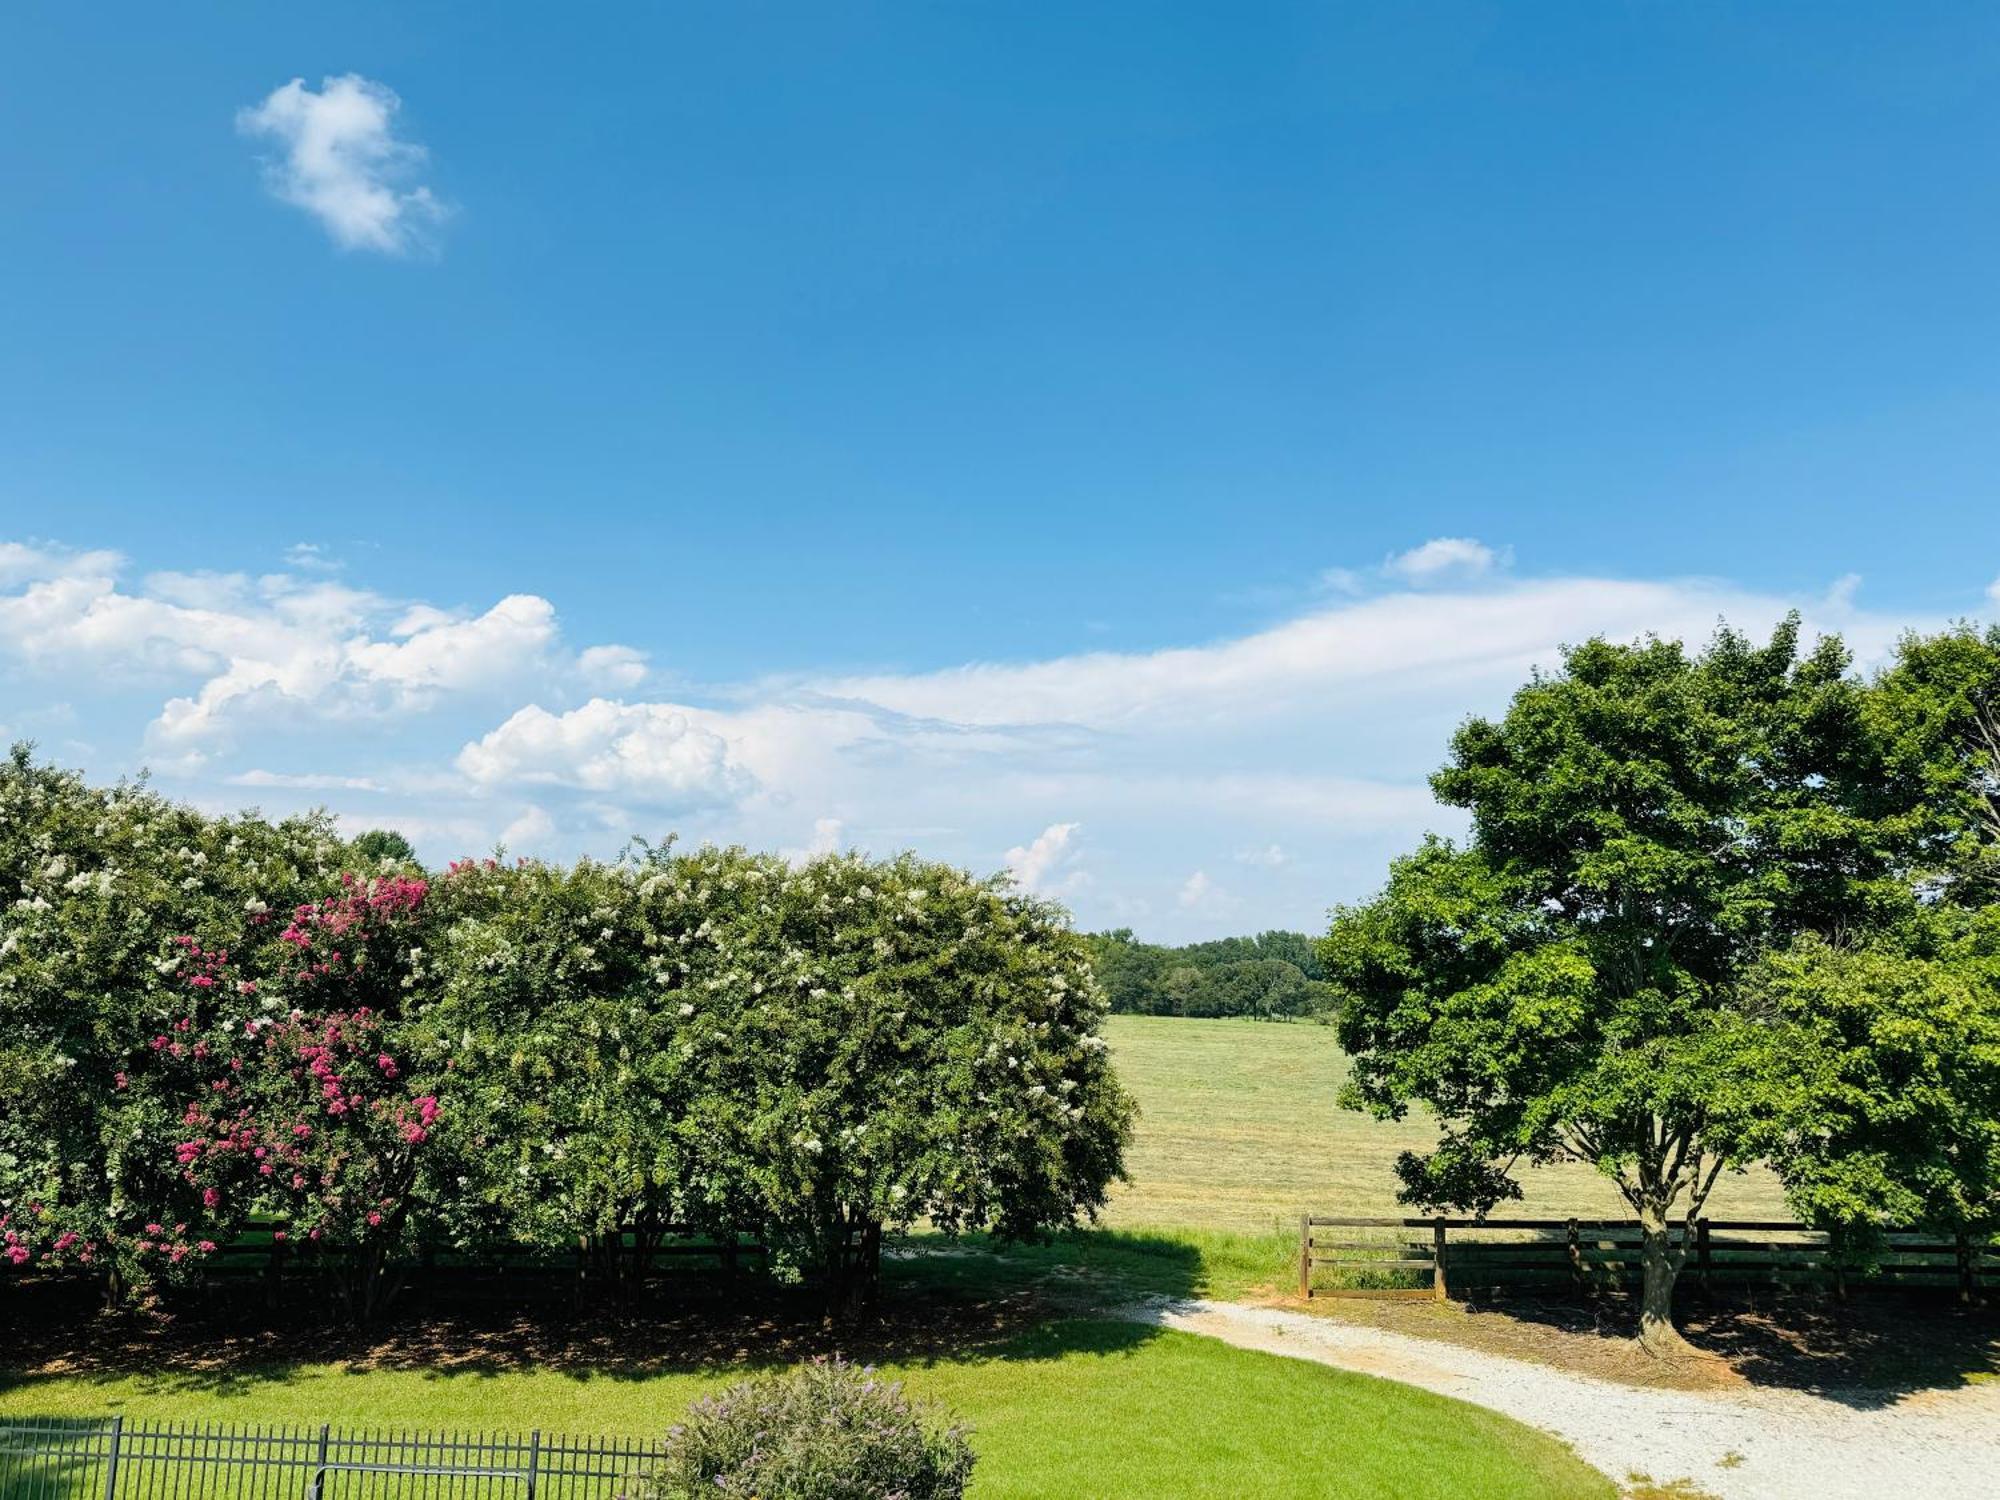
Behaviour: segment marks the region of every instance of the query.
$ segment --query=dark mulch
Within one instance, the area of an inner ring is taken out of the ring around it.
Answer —
[[[978,1353],[1048,1319],[1052,1309],[1031,1291],[1019,1289],[977,1300],[919,1289],[899,1289],[871,1316],[833,1321],[814,1297],[753,1280],[717,1286],[691,1278],[627,1303],[575,1306],[566,1298],[411,1293],[369,1328],[346,1325],[309,1313],[272,1311],[257,1294],[213,1297],[116,1311],[103,1311],[86,1287],[20,1287],[0,1298],[0,1325],[5,1328],[0,1380],[11,1374],[228,1371],[297,1363],[334,1363],[354,1369],[579,1369],[635,1376],[658,1370],[778,1363],[838,1351],[853,1359],[912,1362]]]
[[[1689,1342],[1711,1359],[1687,1362],[1656,1360],[1636,1348],[1637,1309],[1630,1298],[1571,1299],[1516,1296],[1465,1303],[1391,1302],[1315,1299],[1314,1312],[1637,1384],[1698,1388],[1746,1384],[1812,1391],[1869,1404],[1904,1393],[2000,1377],[2000,1307],[1963,1308],[1943,1297],[1880,1292],[1858,1294],[1845,1303],[1810,1295],[1769,1291],[1688,1298],[1680,1309],[1680,1324]]]

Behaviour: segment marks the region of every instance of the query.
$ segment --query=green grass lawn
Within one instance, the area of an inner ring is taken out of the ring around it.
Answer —
[[[891,1368],[917,1393],[944,1401],[973,1422],[980,1461],[972,1493],[981,1500],[1021,1497],[1259,1497],[1328,1500],[1481,1496],[1493,1500],[1611,1500],[1615,1487],[1554,1441],[1495,1414],[1406,1387],[1175,1333],[1085,1317],[1051,1321],[976,1354]],[[550,1370],[353,1370],[342,1365],[294,1365],[229,1373],[0,1376],[0,1422],[12,1415],[110,1415],[227,1422],[334,1422],[356,1426],[637,1435],[662,1431],[689,1399],[725,1384],[728,1374],[711,1369],[612,1374]]]
[[[1114,1191],[1107,1222],[1116,1227],[1171,1227],[1258,1232],[1294,1225],[1300,1213],[1378,1215],[1406,1213],[1395,1201],[1394,1161],[1401,1150],[1429,1148],[1435,1133],[1426,1116],[1391,1124],[1337,1108],[1335,1100],[1348,1066],[1330,1028],[1312,1024],[1113,1016],[1106,1028],[1117,1070],[1143,1111],[1128,1159],[1132,1183]],[[1574,1164],[1525,1171],[1523,1203],[1508,1207],[1509,1216],[1629,1217],[1630,1212],[1608,1182],[1589,1169]],[[1711,1197],[1711,1217],[1790,1217],[1774,1179],[1762,1171],[1724,1178]]]

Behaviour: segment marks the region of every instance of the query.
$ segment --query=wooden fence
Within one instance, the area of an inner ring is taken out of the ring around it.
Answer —
[[[670,1225],[643,1232],[625,1230],[567,1250],[502,1242],[460,1247],[431,1247],[392,1259],[384,1271],[395,1284],[446,1288],[457,1299],[489,1297],[512,1301],[560,1296],[578,1297],[606,1282],[634,1285],[683,1269],[714,1269],[734,1275],[746,1261],[768,1266],[769,1248],[754,1238],[711,1233],[688,1226]],[[283,1220],[254,1220],[242,1233],[204,1258],[191,1289],[239,1299],[248,1291],[275,1308],[293,1291],[339,1273],[355,1253],[349,1247],[317,1245],[287,1233],[290,1226]],[[57,1282],[101,1280],[104,1272],[74,1267],[38,1279]],[[20,1274],[0,1274],[0,1291]]]
[[[1300,1219],[1298,1295],[1437,1299],[1484,1292],[1563,1290],[1581,1294],[1623,1289],[1639,1282],[1641,1226],[1634,1220],[1333,1217],[1305,1216]],[[1793,1221],[1704,1220],[1672,1229],[1673,1248],[1684,1253],[1683,1274],[1701,1289],[1724,1284],[1771,1284],[1821,1288],[1843,1296],[1851,1285],[1893,1286],[1953,1293],[1968,1303],[2000,1286],[2000,1244],[1912,1229],[1891,1229],[1866,1253],[1848,1250],[1826,1233]]]

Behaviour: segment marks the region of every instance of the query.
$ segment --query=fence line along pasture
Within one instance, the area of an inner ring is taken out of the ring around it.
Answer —
[[[1641,1225],[1635,1220],[1307,1216],[1300,1219],[1298,1271],[1300,1297],[1446,1298],[1456,1292],[1553,1289],[1584,1293],[1622,1289],[1641,1280]],[[1843,1295],[1851,1284],[1952,1293],[1967,1302],[2000,1286],[2000,1243],[1915,1229],[1889,1229],[1866,1254],[1849,1253],[1825,1232],[1791,1220],[1702,1220],[1670,1230],[1672,1246],[1684,1255],[1682,1276],[1698,1287],[1751,1284],[1817,1286]]]
[[[490,1500],[608,1500],[630,1491],[661,1453],[658,1441],[557,1436],[534,1432],[524,1436],[349,1431],[331,1426],[148,1422],[111,1419],[41,1418],[0,1422],[0,1500]]]

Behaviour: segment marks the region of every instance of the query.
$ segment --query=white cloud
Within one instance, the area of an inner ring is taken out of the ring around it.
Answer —
[[[522,709],[478,741],[466,745],[457,758],[458,769],[478,785],[541,784],[599,792],[634,792],[653,800],[692,806],[735,799],[751,791],[755,780],[734,760],[728,740],[699,722],[701,711],[664,703],[630,705],[600,698],[560,716],[534,704]]]
[[[260,104],[238,111],[237,126],[244,135],[274,139],[284,154],[265,165],[266,184],[275,196],[314,215],[339,247],[398,254],[426,247],[446,212],[429,187],[411,181],[426,159],[424,147],[395,138],[393,124],[402,102],[389,87],[352,73],[324,78],[317,94],[298,77],[271,92]]]
[[[588,686],[611,691],[628,690],[638,685],[645,679],[648,670],[646,653],[627,646],[613,644],[589,647],[578,658],[579,674]]]
[[[802,864],[808,860],[835,853],[841,848],[844,825],[841,819],[833,817],[821,817],[814,820],[812,834],[806,845],[782,849],[783,856],[794,864]]]
[[[838,678],[815,685],[826,698],[866,703],[912,717],[973,725],[1074,725],[1121,731],[1268,720],[1372,694],[1456,693],[1462,700],[1469,683],[1517,683],[1531,666],[1553,662],[1558,644],[1598,634],[1628,640],[1649,632],[1699,641],[1709,637],[1721,617],[1749,630],[1768,629],[1794,602],[1706,580],[1560,578],[1520,582],[1468,592],[1401,592],[1330,605],[1260,632],[1203,645],[1139,653],[1094,652],[1022,664],[975,664],[926,673]],[[1893,641],[1899,622],[1858,612],[1840,623],[1863,655]]]
[[[287,566],[300,571],[330,573],[340,571],[342,564],[330,556],[327,549],[319,543],[298,542],[287,548],[284,555]]]
[[[106,550],[79,552],[18,542],[0,542],[0,587],[10,587],[16,584],[61,579],[73,576],[91,577],[117,574],[126,562],[120,554]]]
[[[282,773],[259,769],[253,769],[225,777],[227,784],[241,787],[298,790],[334,790],[380,792],[388,790],[383,784],[371,778],[324,773]]]
[[[1082,872],[1071,869],[1065,877],[1061,873],[1075,860],[1076,852],[1070,845],[1080,826],[1076,821],[1051,824],[1027,845],[1009,848],[1003,862],[1019,885],[1030,893],[1047,894],[1061,887],[1073,885]]]
[[[1239,851],[1235,857],[1239,863],[1271,869],[1280,868],[1290,863],[1290,856],[1280,844],[1274,842],[1262,847]]]
[[[302,629],[237,654],[193,696],[170,698],[153,728],[161,743],[187,745],[217,739],[227,718],[269,713],[380,711],[388,707],[423,709],[443,694],[495,687],[519,676],[525,663],[540,660],[556,638],[554,606],[536,596],[512,595],[477,617],[458,619],[434,610],[411,611],[389,628],[390,640],[357,635],[337,640]],[[284,605],[300,602],[287,593],[277,600],[279,614],[292,613]],[[303,611],[308,619],[324,619],[311,604]]]
[[[1996,610],[2000,610],[2000,577],[1996,577],[1986,590],[1986,596],[1988,601]]]
[[[200,758],[248,724],[279,726],[427,710],[454,696],[520,692],[585,676],[584,658],[569,661],[561,650],[554,607],[539,595],[511,595],[479,613],[406,605],[332,580],[279,572],[253,579],[241,573],[157,571],[129,589],[121,581],[124,559],[109,552],[78,553],[0,542],[0,663],[11,657],[33,672],[86,675],[107,685],[159,684],[171,688],[147,734],[163,755]]]
[[[1383,565],[1383,571],[1390,576],[1410,584],[1426,586],[1447,582],[1461,582],[1486,576],[1505,564],[1508,556],[1473,538],[1443,537],[1431,539],[1412,549],[1389,557]]]
[[[1184,909],[1196,909],[1216,902],[1221,893],[1204,871],[1197,869],[1186,880],[1181,887],[1178,897],[1178,904]]]
[[[556,823],[542,807],[530,805],[507,825],[501,834],[499,842],[511,853],[533,853],[545,849],[557,833]]]

